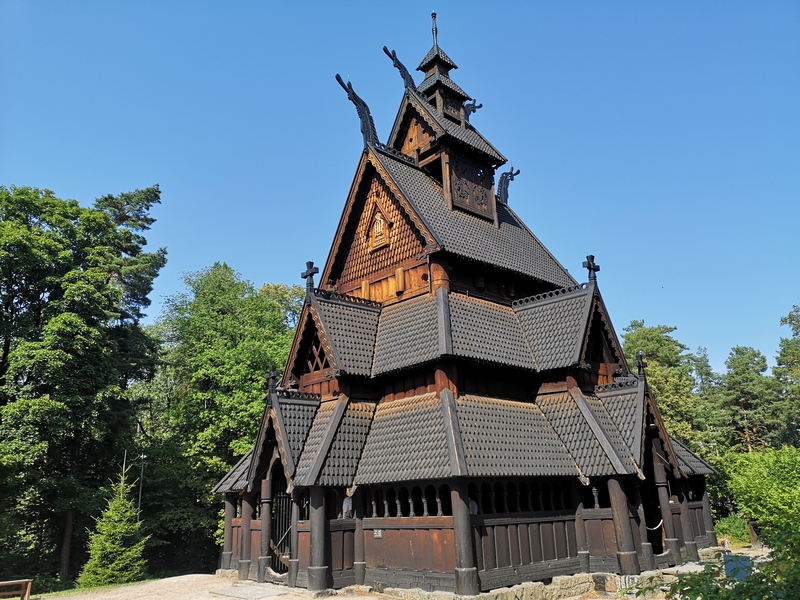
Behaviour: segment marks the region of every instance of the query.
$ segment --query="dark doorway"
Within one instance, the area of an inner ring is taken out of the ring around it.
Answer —
[[[273,501],[272,506],[272,538],[270,545],[272,552],[272,562],[270,566],[276,573],[284,573],[288,571],[290,553],[291,525],[291,495],[286,491],[287,485],[282,466],[279,461],[274,468],[271,480]]]

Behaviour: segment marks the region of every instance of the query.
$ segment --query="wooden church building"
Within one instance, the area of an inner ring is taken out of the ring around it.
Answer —
[[[710,467],[668,434],[647,383],[643,359],[628,365],[598,288],[594,256],[587,257],[588,282],[577,282],[508,206],[508,185],[518,172],[498,170],[507,160],[469,121],[479,105],[450,76],[456,65],[438,45],[434,15],[433,45],[418,67],[424,78],[419,85],[392,51],[383,48],[402,76],[405,90],[387,143],[380,143],[366,103],[337,76],[359,114],[365,146],[318,286],[314,287],[314,263],[306,263],[307,294],[286,369],[272,373],[256,445],[214,488],[225,497],[225,528],[221,567],[238,569],[241,577],[320,590],[358,584],[450,591],[463,595],[559,575],[598,571],[631,574],[697,557],[697,548],[716,544],[705,481]]]

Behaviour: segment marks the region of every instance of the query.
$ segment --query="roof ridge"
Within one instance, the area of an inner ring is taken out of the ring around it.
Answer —
[[[383,308],[383,303],[336,292],[332,291],[315,288],[313,291],[315,297],[325,300],[339,301],[345,303],[356,304],[367,307],[376,308]]]
[[[417,166],[416,160],[412,157],[405,154],[383,143],[379,142],[374,142],[372,145],[376,150],[381,151],[390,155],[396,158],[398,158],[407,162],[414,166]]]
[[[594,389],[596,394],[598,393],[619,390],[624,390],[638,387],[639,383],[639,378],[631,379],[625,378],[621,378],[611,383],[596,385]]]
[[[582,283],[577,285],[544,292],[539,294],[512,301],[512,308],[524,308],[533,304],[549,300],[555,301],[570,295],[577,295],[577,292],[588,290],[588,283]]]

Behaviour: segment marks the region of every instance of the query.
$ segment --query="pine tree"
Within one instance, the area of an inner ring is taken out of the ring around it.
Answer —
[[[90,532],[89,549],[89,558],[77,580],[77,586],[82,588],[113,584],[126,583],[142,579],[145,573],[146,562],[143,556],[144,546],[149,536],[143,537],[140,531],[141,524],[137,519],[137,510],[128,496],[134,484],[126,484],[127,469],[123,469],[118,483],[112,483],[108,506],[96,521],[95,532]]]

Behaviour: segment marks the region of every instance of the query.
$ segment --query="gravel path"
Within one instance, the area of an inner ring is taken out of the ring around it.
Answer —
[[[257,584],[253,582],[240,582],[233,579],[221,578],[214,575],[194,574],[168,578],[106,589],[80,591],[59,597],[68,600],[149,600],[153,599],[166,600],[224,600],[229,599],[258,600],[262,598],[276,598],[276,600],[308,600],[308,596],[290,592],[286,587],[267,584]]]

